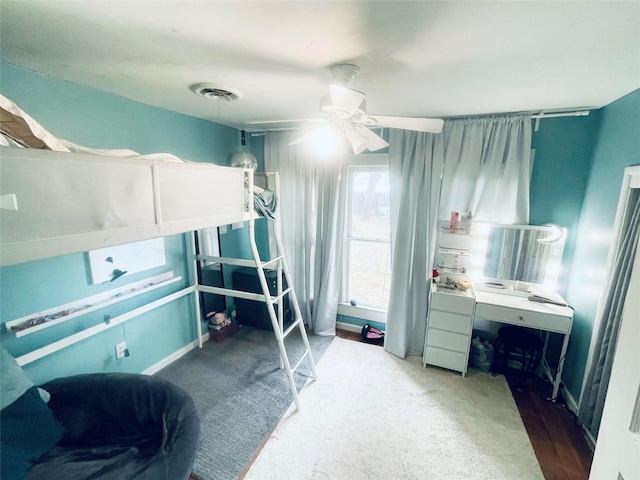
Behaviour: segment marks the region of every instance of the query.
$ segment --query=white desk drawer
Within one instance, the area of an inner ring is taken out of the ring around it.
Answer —
[[[431,308],[434,309],[455,313],[464,314],[471,316],[473,313],[475,302],[474,298],[453,294],[436,292],[431,293]]]
[[[430,346],[466,353],[468,351],[470,344],[470,340],[468,335],[460,334],[436,329],[429,327],[427,334],[427,345]]]
[[[503,307],[495,305],[478,303],[476,307],[475,316],[489,320],[548,331],[562,333],[570,332],[572,319],[567,317],[524,310],[520,310],[508,307]]]
[[[429,316],[428,324],[430,328],[435,328],[468,335],[472,329],[472,317],[468,316],[436,310],[431,310]]]
[[[465,373],[467,370],[467,355],[464,353],[454,352],[429,346],[425,349],[425,363],[431,365],[437,366]]]

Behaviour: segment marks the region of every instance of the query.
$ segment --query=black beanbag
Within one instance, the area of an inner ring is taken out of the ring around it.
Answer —
[[[48,404],[55,417],[64,427],[64,433],[57,446],[40,458],[27,474],[26,480],[83,480],[87,478],[105,480],[147,479],[152,480],[188,480],[200,439],[200,421],[194,404],[190,396],[176,385],[159,378],[139,374],[106,373],[79,375],[57,379],[40,386],[52,395]]]

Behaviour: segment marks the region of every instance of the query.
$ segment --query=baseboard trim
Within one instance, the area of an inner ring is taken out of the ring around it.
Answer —
[[[562,390],[562,394],[565,400],[567,407],[577,416],[578,409],[578,405],[575,399],[565,386]]]
[[[565,403],[567,407],[575,416],[577,422],[579,422],[578,415],[578,403],[566,387],[562,389],[562,393]],[[595,449],[596,440],[595,439],[589,430],[587,430],[580,422],[580,427],[582,430],[593,453]]]
[[[360,326],[348,323],[342,322],[336,322],[336,328],[342,330],[358,333],[362,332],[362,326]]]
[[[153,375],[159,371],[172,363],[176,361],[190,351],[200,346],[198,340],[194,340],[170,355],[148,368],[143,371],[142,374],[147,375]],[[207,342],[209,338],[209,334],[207,331],[202,337],[202,342]]]

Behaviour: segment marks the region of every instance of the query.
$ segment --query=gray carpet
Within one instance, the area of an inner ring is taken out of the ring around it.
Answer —
[[[192,395],[199,412],[202,424],[202,440],[193,468],[194,473],[206,480],[216,480],[237,479],[249,463],[263,442],[275,427],[292,402],[293,398],[285,372],[279,369],[279,353],[276,341],[272,332],[247,326],[243,326],[235,336],[222,343],[206,342],[202,349],[194,349],[177,361],[160,371],[156,375],[179,385]],[[297,329],[285,341],[291,365],[295,365],[304,351],[302,340]],[[315,361],[319,361],[334,337],[308,336]],[[295,374],[299,392],[311,373],[305,360]]]

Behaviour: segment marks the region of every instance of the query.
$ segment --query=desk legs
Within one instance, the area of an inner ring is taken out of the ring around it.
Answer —
[[[557,397],[561,381],[561,377],[563,369],[564,363],[570,335],[565,333],[561,352],[554,382],[553,383],[553,390],[551,398],[551,401],[555,402]]]

